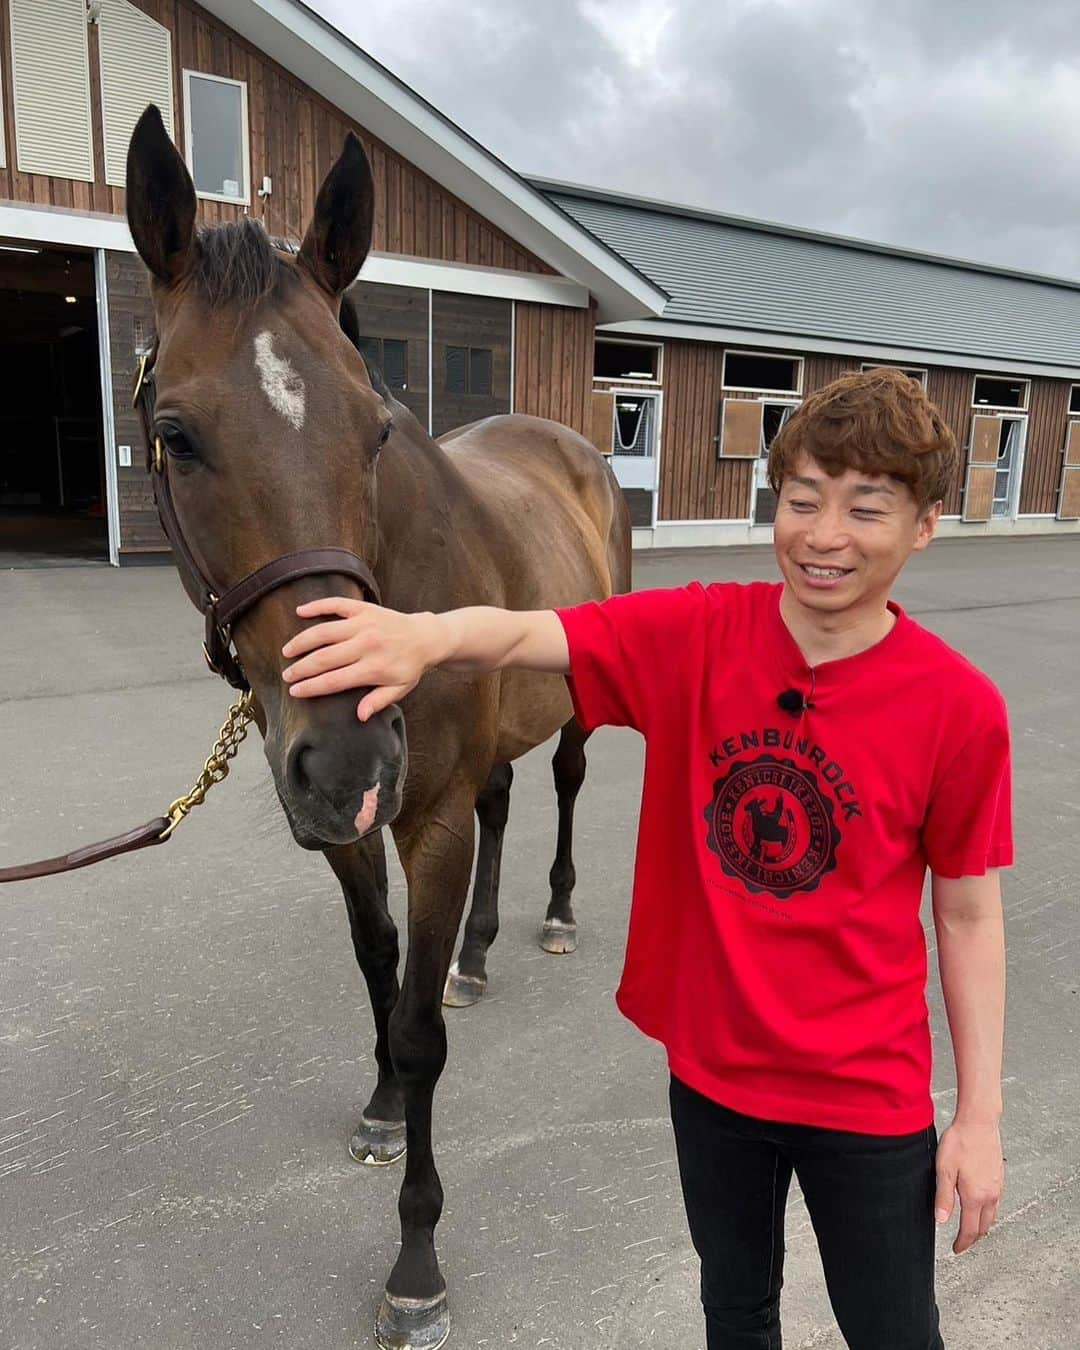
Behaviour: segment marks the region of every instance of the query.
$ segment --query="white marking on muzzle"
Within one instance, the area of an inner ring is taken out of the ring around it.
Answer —
[[[303,428],[305,415],[305,389],[302,379],[286,359],[278,357],[273,350],[273,333],[264,330],[254,338],[255,363],[263,389],[273,407],[298,431]]]

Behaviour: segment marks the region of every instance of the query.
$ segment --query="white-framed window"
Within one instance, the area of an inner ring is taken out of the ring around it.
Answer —
[[[895,369],[913,379],[925,389],[927,385],[928,372],[926,368],[894,365],[883,362],[863,362],[860,367],[861,372],[876,369]]]
[[[726,349],[723,356],[722,385],[725,390],[741,392],[801,394],[803,377],[803,358],[782,354]]]
[[[1030,380],[993,375],[975,375],[973,383],[972,406],[980,410],[1027,410],[1030,388]]]
[[[597,334],[594,347],[594,381],[629,381],[660,384],[662,380],[662,343],[631,339],[602,337]]]
[[[211,200],[246,204],[250,202],[249,128],[248,120],[247,87],[245,82],[185,69],[183,73],[184,90],[186,159],[199,197]]]
[[[1080,414],[1080,384],[1072,384],[1070,387],[1069,410],[1069,415],[1076,415]]]

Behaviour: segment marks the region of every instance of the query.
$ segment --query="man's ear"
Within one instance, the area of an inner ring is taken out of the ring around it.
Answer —
[[[934,536],[943,511],[943,502],[939,500],[926,510],[920,512],[917,537],[915,545],[915,550],[924,550],[930,543]]]

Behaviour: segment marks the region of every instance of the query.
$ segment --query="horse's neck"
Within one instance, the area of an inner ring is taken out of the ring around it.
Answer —
[[[386,602],[393,607],[411,607],[414,595],[421,591],[428,598],[443,585],[449,596],[450,570],[461,567],[462,546],[476,526],[477,504],[450,456],[426,432],[414,417],[402,422],[381,453],[377,474],[377,517],[380,556],[377,570],[387,592]]]

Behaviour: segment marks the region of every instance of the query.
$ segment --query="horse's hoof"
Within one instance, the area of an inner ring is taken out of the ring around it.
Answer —
[[[395,1296],[385,1292],[376,1316],[375,1338],[380,1350],[435,1350],[444,1345],[450,1335],[450,1318],[445,1292],[431,1299],[414,1299]]]
[[[473,1006],[481,1000],[486,989],[487,981],[486,976],[473,976],[461,974],[455,961],[448,974],[443,993],[443,1005],[452,1008],[463,1008]]]
[[[543,950],[552,954],[569,954],[577,949],[577,926],[575,921],[568,922],[556,919],[547,919],[544,923],[540,943]]]
[[[404,1121],[375,1121],[361,1115],[360,1123],[349,1141],[349,1151],[354,1160],[367,1166],[387,1166],[401,1158],[406,1150],[406,1127]]]

